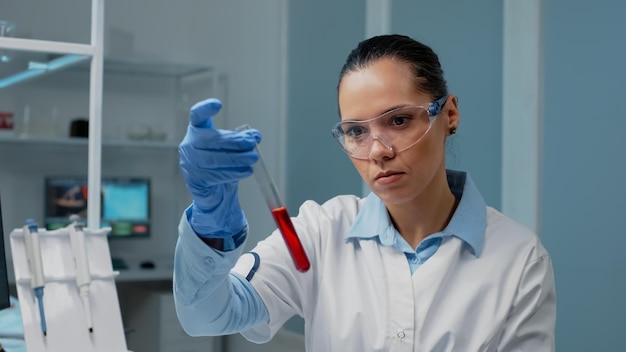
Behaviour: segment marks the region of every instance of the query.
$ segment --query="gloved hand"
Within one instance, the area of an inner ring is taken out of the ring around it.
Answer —
[[[218,99],[211,98],[195,104],[190,111],[190,123],[186,134],[179,146],[180,166],[188,189],[193,199],[191,214],[187,216],[192,229],[201,237],[224,238],[240,233],[246,227],[246,220],[238,200],[238,181],[252,174],[253,170],[252,166],[259,158],[255,148],[262,138],[258,130],[250,129],[238,132],[214,129],[213,118],[223,106]]]

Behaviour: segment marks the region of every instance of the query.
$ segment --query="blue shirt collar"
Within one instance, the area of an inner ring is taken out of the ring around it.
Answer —
[[[486,204],[479,191],[467,173],[459,171],[447,170],[448,183],[452,192],[460,201],[449,223],[443,231],[436,236],[440,237],[455,236],[466,243],[474,256],[479,257],[483,247],[486,227]],[[368,196],[355,221],[345,238],[369,239],[378,238],[381,244],[387,246],[399,246],[399,236],[389,217],[387,210],[383,202],[372,192]]]

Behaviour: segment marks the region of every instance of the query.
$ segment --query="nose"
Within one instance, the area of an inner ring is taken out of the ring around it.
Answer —
[[[371,147],[370,148],[369,158],[376,161],[388,159],[392,158],[395,154],[395,153],[391,145],[386,143],[376,135],[372,135]]]

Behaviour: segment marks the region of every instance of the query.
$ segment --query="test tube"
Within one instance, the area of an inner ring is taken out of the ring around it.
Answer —
[[[310,262],[298,237],[287,210],[279,195],[277,188],[270,175],[264,162],[260,149],[257,144],[256,149],[259,156],[258,160],[254,166],[254,175],[277,226],[280,231],[288,249],[297,270],[304,273],[310,269]],[[248,125],[242,125],[235,130],[242,131],[252,128]]]

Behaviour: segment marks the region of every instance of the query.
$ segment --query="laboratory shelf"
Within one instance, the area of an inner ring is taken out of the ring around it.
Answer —
[[[94,52],[94,48],[90,45],[39,40],[15,38],[6,38],[0,37],[0,48],[3,48],[4,54],[11,60],[0,65],[0,89],[6,88],[13,85],[23,82],[57,71],[64,69],[85,61],[89,62]]]
[[[0,65],[0,89],[1,89],[58,71],[67,69],[75,71],[89,72],[91,64],[90,58],[93,54],[93,49],[90,45],[15,38],[6,38],[0,37],[0,47],[11,57],[10,61]],[[173,77],[178,78],[206,74],[212,74],[214,70],[210,65],[189,63],[181,63],[159,62],[149,58],[131,57],[126,58],[112,57],[104,57],[103,62],[103,74],[121,74],[131,76]]]
[[[48,148],[61,147],[88,146],[88,139],[84,138],[30,138],[8,137],[0,138],[0,145],[16,145],[34,147]],[[127,148],[164,149],[175,149],[178,147],[178,143],[159,141],[102,141],[102,147]]]
[[[93,56],[95,50],[93,46],[88,44],[71,43],[65,42],[51,41],[31,39],[19,38],[0,37],[0,48],[19,51],[42,52],[49,53],[82,55]]]
[[[39,53],[20,53],[13,56],[12,63],[0,66],[0,89],[1,89],[58,71],[65,70],[72,72],[80,72],[88,74],[90,69],[90,57],[77,55],[57,55],[51,54],[43,55]],[[179,79],[214,74],[213,68],[207,65],[158,62],[133,58],[105,58],[103,64],[103,74],[108,75],[140,76],[151,77],[170,77]]]

